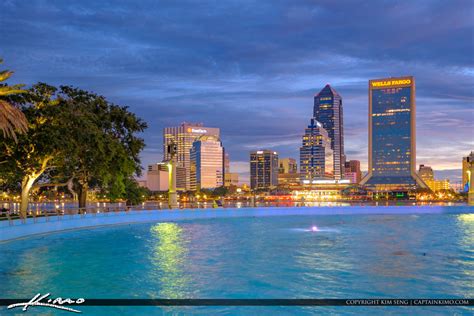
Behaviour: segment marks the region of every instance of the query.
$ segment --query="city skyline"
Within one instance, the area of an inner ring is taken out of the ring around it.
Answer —
[[[472,59],[473,43],[470,39],[473,24],[463,2],[436,3],[426,6],[419,4],[352,4],[350,13],[357,22],[345,20],[349,5],[325,3],[315,6],[300,2],[293,4],[254,3],[251,9],[231,2],[217,6],[205,4],[182,13],[182,19],[174,13],[174,3],[163,4],[163,11],[152,5],[128,7],[124,4],[97,3],[87,2],[71,5],[57,3],[46,6],[40,2],[24,3],[7,1],[0,5],[0,33],[6,39],[0,50],[6,67],[16,71],[12,83],[32,84],[38,81],[75,85],[105,95],[113,102],[129,106],[132,111],[145,118],[150,126],[144,135],[147,146],[142,155],[143,167],[162,160],[161,130],[168,126],[177,126],[184,121],[195,121],[221,129],[221,139],[231,159],[232,171],[241,174],[241,182],[248,182],[248,152],[258,149],[272,149],[281,156],[297,158],[302,128],[312,114],[313,96],[328,82],[344,97],[345,153],[349,159],[361,160],[361,170],[367,170],[367,83],[369,79],[412,75],[417,78],[417,164],[431,165],[438,178],[449,177],[453,182],[461,179],[461,161],[474,147],[471,130],[474,74]],[[249,31],[233,27],[235,17],[252,26]],[[343,27],[329,26],[324,30],[317,25],[327,20]],[[128,25],[123,26],[123,12],[134,12],[127,15]],[[331,47],[318,48],[321,42],[331,42]],[[367,13],[375,18],[369,22],[363,20]],[[350,35],[343,32],[344,27],[354,30]],[[444,24],[437,24],[435,19],[442,19]],[[441,169],[454,170],[439,173]]]

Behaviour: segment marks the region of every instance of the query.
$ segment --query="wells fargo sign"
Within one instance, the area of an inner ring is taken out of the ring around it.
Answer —
[[[408,78],[404,78],[406,79],[392,79],[376,81],[372,81],[371,83],[372,87],[383,87],[401,85],[410,85],[412,81]]]

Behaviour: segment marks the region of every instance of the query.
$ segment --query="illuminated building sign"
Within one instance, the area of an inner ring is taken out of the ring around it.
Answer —
[[[371,82],[373,88],[374,87],[384,87],[400,85],[410,85],[411,83],[411,79],[395,79],[391,80],[377,81]]]
[[[207,133],[207,130],[205,129],[195,128],[197,129],[193,128],[189,128],[187,129],[188,133],[197,133],[202,134]]]

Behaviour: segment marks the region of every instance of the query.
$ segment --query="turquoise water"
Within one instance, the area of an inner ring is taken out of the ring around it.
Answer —
[[[29,298],[40,292],[65,297],[104,298],[345,298],[474,298],[474,215],[470,207],[445,207],[432,214],[346,215],[322,215],[207,219],[169,223],[146,223],[72,231],[19,240],[0,244],[0,292],[4,298]],[[93,307],[79,306],[84,315],[146,315],[161,314],[184,315],[190,314],[265,315],[309,315],[317,313],[370,314],[472,314],[472,309],[457,307],[181,307],[170,308],[150,307]],[[8,311],[3,307],[0,315],[69,315],[70,313],[35,307],[23,314],[20,310]],[[317,231],[310,230],[317,225]]]

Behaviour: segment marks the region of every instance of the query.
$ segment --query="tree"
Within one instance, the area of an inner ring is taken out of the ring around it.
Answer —
[[[26,118],[22,111],[8,102],[5,97],[26,92],[23,90],[21,90],[22,85],[8,86],[4,84],[0,84],[0,128],[2,131],[4,137],[12,137],[16,142],[17,138],[16,133],[25,133],[28,127],[28,123]],[[0,72],[0,83],[10,78],[13,73],[14,72],[6,70]],[[0,59],[0,64],[2,64],[4,60]]]
[[[227,195],[229,191],[227,187],[223,186],[216,188],[213,190],[213,195],[216,196],[223,196]]]
[[[145,200],[150,194],[149,190],[147,188],[141,187],[138,184],[135,179],[129,177],[125,179],[124,184],[125,189],[121,196],[121,197],[125,199],[127,205],[136,205],[141,203],[145,201]]]
[[[30,191],[34,184],[43,174],[47,169],[60,162],[63,149],[66,144],[69,137],[67,133],[67,125],[62,116],[62,112],[58,110],[57,89],[46,84],[40,83],[35,85],[26,93],[20,96],[11,97],[12,102],[20,105],[23,112],[29,123],[27,132],[20,135],[15,139],[4,137],[0,144],[1,148],[0,153],[0,161],[2,161],[1,177],[12,183],[19,183],[21,193],[20,214],[25,219],[27,211]]]
[[[61,171],[63,178],[74,178],[77,185],[79,198],[79,209],[87,206],[87,191],[92,186],[107,188],[116,196],[123,194],[126,188],[126,181],[134,174],[140,175],[141,169],[139,154],[144,147],[144,140],[134,135],[143,131],[148,125],[134,114],[128,111],[128,107],[119,106],[109,102],[103,97],[77,88],[62,86],[61,90],[62,102],[66,104],[70,132],[73,136],[70,140],[67,151],[66,160]]]
[[[0,144],[0,159],[2,166],[0,173],[1,183],[17,183],[21,191],[20,215],[26,218],[30,192],[33,187],[50,186],[68,186],[71,192],[73,185],[79,189],[79,207],[86,207],[87,189],[92,186],[108,188],[116,194],[123,194],[126,189],[125,181],[134,174],[140,174],[141,169],[140,165],[139,154],[145,142],[134,134],[146,129],[146,124],[129,111],[127,107],[118,106],[108,102],[104,97],[71,87],[62,86],[59,90],[54,87],[41,83],[34,85],[26,94],[11,99],[15,104],[19,104],[29,123],[28,132],[19,136],[17,142],[4,136]]]

